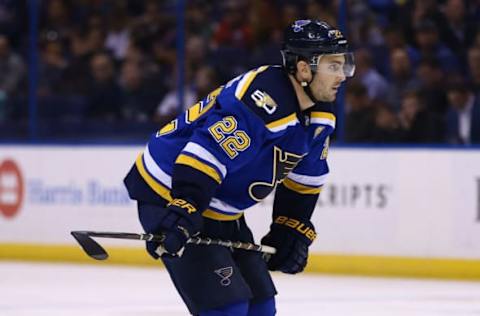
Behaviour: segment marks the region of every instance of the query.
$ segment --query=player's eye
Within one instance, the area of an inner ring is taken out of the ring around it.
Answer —
[[[340,65],[336,63],[333,63],[329,65],[328,68],[330,71],[335,72],[339,72],[341,70],[341,66]]]

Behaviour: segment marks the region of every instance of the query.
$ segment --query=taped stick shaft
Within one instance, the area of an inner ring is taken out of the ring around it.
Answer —
[[[72,231],[71,234],[77,241],[85,252],[91,257],[97,260],[104,260],[108,258],[108,255],[104,248],[91,237],[123,239],[138,240],[162,242],[166,237],[163,235],[130,233],[120,232],[109,232],[87,231]],[[191,244],[206,245],[216,245],[238,249],[261,252],[267,254],[274,254],[277,250],[274,248],[269,246],[253,244],[254,243],[238,242],[206,238],[192,237],[187,240],[187,243]]]

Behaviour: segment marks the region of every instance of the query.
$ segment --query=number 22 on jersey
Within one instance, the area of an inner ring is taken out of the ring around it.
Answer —
[[[232,116],[226,116],[220,121],[218,121],[209,127],[209,132],[229,157],[231,160],[238,156],[238,153],[245,150],[250,146],[251,142],[250,138],[245,131],[237,129],[238,125],[236,119]]]

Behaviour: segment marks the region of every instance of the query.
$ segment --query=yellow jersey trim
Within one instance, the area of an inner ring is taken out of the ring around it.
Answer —
[[[247,77],[245,78],[245,82],[242,87],[239,93],[236,95],[238,99],[242,99],[249,86],[250,86],[255,77],[260,73],[266,70],[269,66],[262,66],[255,70],[254,70],[247,74]]]
[[[136,162],[136,166],[140,174],[144,180],[153,191],[169,202],[173,199],[172,198],[170,194],[170,190],[164,186],[158,183],[158,181],[153,178],[146,170],[143,163],[143,154],[140,154],[137,158]]]
[[[183,154],[180,154],[177,158],[175,163],[177,164],[181,164],[189,166],[205,174],[213,179],[218,183],[221,183],[222,179],[221,180],[221,175],[218,173],[216,169],[206,164],[205,163],[194,158]]]
[[[310,117],[313,118],[327,119],[330,120],[335,121],[336,119],[335,115],[329,112],[311,112]]]
[[[275,128],[280,126],[285,125],[296,120],[297,120],[296,113],[292,113],[292,114],[288,116],[272,122],[266,125],[266,127],[270,129]]]
[[[282,182],[285,187],[291,190],[301,194],[318,194],[320,193],[322,188],[321,187],[315,188],[303,185],[292,180],[288,178],[287,178]]]
[[[233,215],[230,215],[219,213],[213,210],[209,209],[208,209],[202,213],[203,217],[221,221],[229,221],[238,219],[244,214],[242,213],[244,212]]]

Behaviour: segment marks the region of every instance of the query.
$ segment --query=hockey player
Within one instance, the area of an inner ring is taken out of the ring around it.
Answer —
[[[310,219],[328,170],[327,157],[329,138],[335,127],[335,117],[332,106],[341,83],[354,73],[353,55],[348,51],[347,41],[340,31],[321,21],[311,20],[298,20],[285,30],[282,66],[263,66],[241,75],[220,87],[152,135],[145,150],[138,158],[124,181],[131,198],[137,200],[140,222],[147,233],[165,233],[166,238],[163,244],[147,242],[147,250],[150,255],[163,261],[176,288],[192,314],[205,316],[222,315],[262,316],[275,314],[275,289],[268,270],[294,274],[302,271],[306,267],[309,247],[317,235]],[[275,247],[277,251],[266,263],[260,253],[243,250],[233,250],[219,246],[205,246],[185,244],[190,235],[237,241],[253,242],[252,234],[243,218],[243,211],[266,197],[275,189],[272,222],[269,233],[261,240],[262,244]]]

